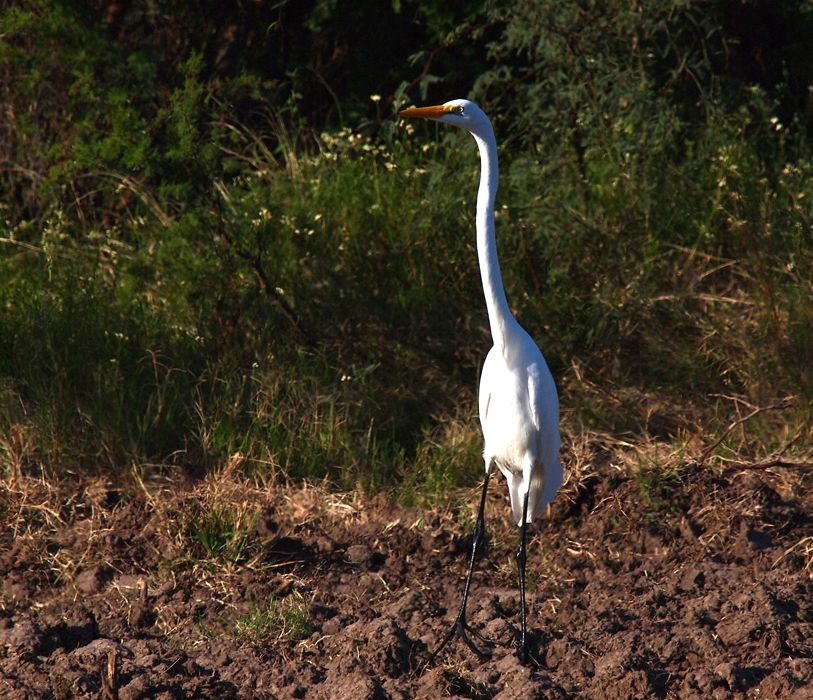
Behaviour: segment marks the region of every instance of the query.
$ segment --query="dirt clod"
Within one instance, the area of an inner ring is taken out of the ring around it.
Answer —
[[[475,497],[456,510],[407,509],[380,498],[370,501],[311,487],[264,490],[241,481],[167,489],[150,498],[122,493],[94,504],[93,516],[65,511],[47,528],[18,534],[0,533],[0,698],[358,698],[365,700],[449,697],[510,700],[545,698],[804,698],[813,683],[813,587],[807,542],[813,541],[813,498],[809,475],[763,471],[741,477],[688,466],[676,504],[653,504],[642,497],[640,481],[607,466],[562,491],[549,517],[534,522],[529,543],[528,584],[530,653],[537,663],[522,665],[516,655],[519,614],[513,555],[518,532],[508,521],[504,493],[495,488],[488,504],[489,549],[477,566],[468,613],[469,622],[494,644],[483,662],[457,640],[432,663],[428,661],[456,615],[467,558]],[[215,493],[219,512],[257,513],[236,549],[222,548],[207,556],[183,528],[185,513],[200,515]]]

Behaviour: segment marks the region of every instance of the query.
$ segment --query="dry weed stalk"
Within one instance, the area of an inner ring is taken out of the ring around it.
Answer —
[[[109,651],[106,660],[106,667],[103,667],[101,674],[102,684],[102,696],[104,700],[118,700],[119,696],[118,687],[117,664],[117,649],[114,645]]]
[[[782,561],[792,554],[800,555],[805,561],[804,569],[809,572],[809,577],[813,580],[813,536],[806,536],[787,549],[774,561],[772,566],[775,567]]]
[[[16,423],[11,425],[8,431],[8,435],[0,435],[0,455],[4,456],[7,468],[0,472],[7,471],[11,489],[16,490],[23,478],[23,465],[32,458],[33,445],[32,440],[25,425]]]
[[[714,442],[705,448],[698,459],[699,464],[705,463],[709,457],[722,443],[731,432],[740,427],[755,417],[767,411],[788,409],[793,403],[795,397],[789,395],[782,400],[766,406],[755,406],[747,404],[751,410],[744,416],[742,416],[732,422],[721,434]],[[740,403],[748,403],[737,397],[724,397],[727,398],[734,398],[738,408]]]

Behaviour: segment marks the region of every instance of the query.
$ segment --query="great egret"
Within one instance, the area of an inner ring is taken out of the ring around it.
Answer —
[[[433,659],[456,634],[481,658],[484,654],[471,639],[471,634],[485,643],[489,642],[466,622],[466,609],[475,562],[485,534],[484,511],[489,480],[495,464],[507,480],[513,516],[520,529],[517,557],[520,600],[521,630],[518,642],[518,654],[523,664],[528,658],[525,586],[527,524],[544,510],[554,497],[562,482],[562,470],[559,458],[560,437],[558,397],[554,381],[542,353],[510,311],[501,278],[495,236],[494,207],[499,178],[496,140],[490,120],[475,103],[460,98],[436,106],[406,109],[400,112],[401,117],[430,119],[466,129],[473,135],[480,153],[481,169],[476,211],[476,232],[479,263],[493,345],[486,357],[481,376],[479,394],[479,412],[484,441],[485,475],[470,559],[460,608],[453,626],[434,653]]]

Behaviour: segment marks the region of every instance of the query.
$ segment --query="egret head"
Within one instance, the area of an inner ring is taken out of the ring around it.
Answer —
[[[413,107],[401,111],[399,116],[407,118],[418,118],[429,119],[456,126],[462,127],[474,134],[485,138],[489,133],[493,133],[490,121],[486,115],[477,104],[465,99],[455,99],[436,106],[420,107]]]

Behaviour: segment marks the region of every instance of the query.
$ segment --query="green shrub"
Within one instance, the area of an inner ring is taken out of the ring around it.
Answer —
[[[509,300],[550,361],[570,420],[615,431],[648,431],[652,396],[687,418],[664,422],[666,437],[702,425],[714,430],[730,423],[732,401],[761,406],[793,394],[790,409],[758,415],[750,448],[765,451],[807,426],[813,395],[811,372],[811,156],[808,135],[806,37],[813,15],[807,7],[757,3],[729,3],[520,0],[507,4],[395,2],[383,5],[365,30],[355,9],[333,1],[235,6],[162,2],[136,7],[39,0],[4,7],[0,16],[0,81],[5,106],[0,142],[0,437],[26,434],[25,468],[45,466],[61,472],[129,467],[133,463],[193,462],[207,466],[242,452],[247,471],[396,489],[409,499],[481,476],[475,403],[477,372],[490,342],[476,261],[473,222],[478,160],[469,135],[430,124],[402,127],[391,116],[400,99],[445,100],[471,91],[492,114],[502,151],[497,237]],[[742,19],[784,27],[784,42],[763,45]],[[391,39],[392,63],[379,59],[383,35]],[[761,67],[748,62],[754,45],[764,54]]]

